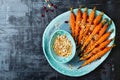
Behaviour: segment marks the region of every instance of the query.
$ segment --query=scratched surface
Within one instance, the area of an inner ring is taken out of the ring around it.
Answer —
[[[120,66],[119,62],[120,52],[120,43],[119,39],[120,35],[120,18],[119,13],[120,15],[120,9],[118,9],[120,6],[120,0],[115,1],[113,0],[98,0],[100,1],[92,0],[78,0],[74,1],[70,0],[51,0],[52,6],[52,8],[47,7],[48,4],[43,0],[0,0],[0,80],[120,80]],[[116,37],[116,42],[117,46],[114,48],[109,56],[97,69],[86,75],[81,77],[74,78],[62,75],[57,72],[51,68],[46,59],[43,53],[41,43],[42,45],[42,36],[45,29],[51,20],[60,14],[66,11],[68,11],[70,6],[72,6],[76,9],[80,3],[81,4],[90,8],[93,8],[93,6],[97,6],[97,9],[104,11],[107,14],[113,19],[116,25],[117,30]]]

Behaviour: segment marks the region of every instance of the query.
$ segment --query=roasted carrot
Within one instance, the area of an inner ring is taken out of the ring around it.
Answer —
[[[98,39],[104,34],[108,27],[112,22],[112,20],[109,21],[109,22],[105,24],[101,30],[99,32]]]
[[[99,14],[93,21],[93,23],[90,28],[90,31],[94,31],[93,30],[96,26],[97,25],[98,25],[102,18],[103,12]]]
[[[104,34],[108,27],[111,23],[112,21],[111,20],[102,27],[97,35],[94,35],[93,39],[94,37],[95,41],[94,42],[89,44],[87,47],[88,48],[92,45]]]
[[[83,37],[87,37],[86,36],[88,32],[90,27],[90,24],[87,24],[84,32],[82,36],[82,39],[84,42],[83,38],[84,39]]]
[[[91,32],[91,27],[95,25],[93,25],[88,23],[86,26],[86,29],[84,35],[83,33],[83,37],[82,42],[83,40],[82,45],[83,45],[88,38],[90,34],[91,36],[92,30]]]
[[[91,27],[91,25],[95,16],[95,13],[96,7],[94,7],[91,12],[89,16],[88,21],[89,22],[86,26],[85,33],[84,32],[83,37],[86,36],[86,35],[89,31]],[[85,38],[81,38],[84,39],[84,40],[81,41],[84,41],[85,39]]]
[[[91,12],[88,19],[89,24],[90,25],[86,26],[85,34],[84,32],[83,36],[87,36],[86,35],[89,31],[90,29],[92,32],[91,28],[94,28],[94,25],[92,25],[93,19],[94,21],[96,7],[94,7]]]
[[[86,36],[86,35],[88,32],[91,26],[90,26],[92,23],[95,16],[95,13],[96,7],[94,7],[91,12],[88,19],[89,24],[87,26],[86,24],[85,33],[84,32],[83,37]]]
[[[83,45],[85,40],[88,38],[88,35],[87,35],[84,37],[83,38],[81,41],[81,45]]]
[[[81,25],[81,29],[79,33],[78,40],[78,45],[79,45],[82,38],[82,34],[84,33],[85,28],[85,24],[87,20],[87,12],[88,8],[86,7],[83,13],[82,17],[82,21],[80,27]]]
[[[88,37],[85,41],[81,48],[81,51],[83,51],[83,50],[87,45],[90,41],[92,39],[93,35],[92,35],[88,36]]]
[[[81,9],[81,6],[80,6],[77,12],[76,18],[76,22],[75,31],[75,40],[77,38],[79,34],[78,35],[80,24],[82,17],[82,13],[80,9]]]
[[[98,52],[109,44],[114,38],[107,40],[103,42],[100,44],[99,45],[99,46],[95,48],[89,53],[80,58],[80,60],[85,60],[89,58],[93,55],[94,55]]]
[[[115,46],[109,46],[111,47],[107,47],[102,50],[94,55],[89,59],[84,62],[79,68],[89,64],[90,63],[98,59],[104,55],[113,47]]]
[[[73,11],[73,8],[71,8],[70,19],[70,26],[72,33],[73,38],[74,36],[75,24],[76,21],[75,18],[76,17]]]
[[[83,18],[82,21],[83,24],[86,23],[87,19],[87,16],[88,8],[86,7],[83,13],[82,18]]]
[[[88,53],[96,47],[94,46],[98,46],[96,45],[100,44],[108,38],[113,31],[112,29],[111,31],[107,32],[95,43],[89,47],[87,52],[84,53]]]
[[[96,43],[97,44],[99,44],[108,38],[113,31],[113,29],[111,30],[110,31],[105,33]]]
[[[97,33],[101,28],[103,25],[107,20],[107,18],[106,18],[94,28],[92,33],[93,35]]]
[[[101,20],[104,13],[103,12],[101,13],[95,18],[93,22],[95,26],[96,25],[101,21]]]
[[[83,45],[81,49],[82,52],[85,47],[86,46],[87,46],[90,41],[95,34],[100,30],[102,26],[106,21],[108,19],[105,18],[101,23],[96,26],[90,36],[86,39],[84,44]]]
[[[85,26],[83,25],[81,25],[81,29],[79,33],[78,40],[78,46],[81,42],[83,32],[84,34]]]
[[[98,34],[95,34],[88,44],[84,50],[84,53],[83,54],[88,51],[89,47],[93,45],[94,45],[97,40],[96,39],[98,38]]]
[[[89,16],[88,20],[89,24],[93,24],[92,23],[95,16],[95,13],[96,7],[94,7],[89,15]]]
[[[94,40],[92,38],[84,50],[83,54],[86,54],[84,53],[88,51],[90,46],[91,46],[91,43],[93,45],[94,44]]]

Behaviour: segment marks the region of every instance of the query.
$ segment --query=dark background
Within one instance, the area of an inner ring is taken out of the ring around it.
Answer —
[[[120,62],[119,64],[120,58],[120,8],[120,0],[50,0],[50,2],[46,3],[45,0],[0,0],[0,80],[120,80]],[[78,8],[79,4],[83,4],[83,7],[87,6],[89,8],[93,8],[95,5],[99,11],[100,10],[104,12],[109,16],[110,16],[115,23],[116,27],[116,34],[115,41],[116,47],[112,49],[112,50],[108,58],[96,69],[90,73],[84,76],[75,78],[66,76],[60,74],[50,67],[50,66],[46,59],[42,50],[42,36],[45,29],[49,22],[57,16],[62,13],[68,11],[71,6],[75,8]],[[48,4],[52,4],[50,8],[49,9]]]

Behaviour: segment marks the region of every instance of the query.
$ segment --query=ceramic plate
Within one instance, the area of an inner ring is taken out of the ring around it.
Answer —
[[[51,67],[60,73],[65,75],[75,77],[82,76],[86,74],[87,74],[95,69],[107,58],[110,53],[111,49],[109,52],[99,59],[91,63],[90,64],[83,67],[79,69],[77,69],[83,62],[84,61],[79,61],[79,58],[76,54],[76,58],[75,56],[69,63],[62,64],[64,63],[59,63],[54,60],[50,54],[49,49],[49,40],[53,32],[59,29],[69,31],[67,32],[71,32],[69,26],[69,24],[65,22],[68,21],[69,21],[70,11],[68,11],[58,16],[50,22],[50,23],[46,28],[43,34],[42,43],[43,51],[46,58]],[[110,36],[109,38],[114,38],[115,36],[116,31],[114,22],[111,22],[113,23],[109,26],[108,31],[112,30],[110,29],[114,29],[114,30]],[[103,18],[108,18],[110,21],[110,18],[105,14],[104,13]],[[97,15],[101,12],[97,10],[96,9],[96,13]],[[74,9],[75,15],[77,11],[77,10],[78,9]],[[88,14],[90,13],[91,9],[88,9]],[[115,42],[113,41],[108,45],[111,45]],[[82,11],[84,11],[84,8],[82,8]]]

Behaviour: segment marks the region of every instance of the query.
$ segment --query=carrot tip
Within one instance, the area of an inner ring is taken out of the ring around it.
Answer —
[[[111,19],[108,23],[109,25],[112,24],[112,20]]]
[[[81,57],[80,60],[83,60],[83,57]]]
[[[116,44],[115,44],[114,43],[113,45],[108,47],[112,48],[116,46]]]
[[[96,9],[96,6],[94,6],[93,11],[97,10]]]
[[[104,13],[105,12],[101,12],[100,15],[103,15]]]
[[[83,66],[80,66],[76,69],[79,69]]]
[[[106,21],[109,19],[105,18],[103,19]]]
[[[71,6],[70,11],[73,12],[73,7],[72,8]]]
[[[83,54],[80,54],[80,56],[83,56]]]
[[[86,6],[84,11],[87,11],[88,9]]]
[[[115,38],[110,39],[113,40],[115,40]]]
[[[113,44],[112,47],[115,47],[116,45],[117,44]]]
[[[115,30],[113,29],[111,29],[110,32],[111,33]]]
[[[83,52],[83,48],[82,47],[80,51]]]
[[[79,9],[83,8],[82,7],[82,5],[79,5]]]
[[[109,20],[107,18],[103,18],[105,19],[102,21],[103,24]]]

